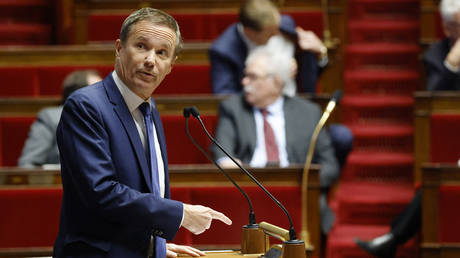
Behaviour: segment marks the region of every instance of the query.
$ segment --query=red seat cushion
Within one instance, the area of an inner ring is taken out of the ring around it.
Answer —
[[[0,137],[1,155],[1,166],[17,166],[17,161],[21,153],[31,125],[35,119],[35,117],[5,117],[0,119],[0,131],[1,139]]]
[[[0,248],[29,247],[49,247],[53,245],[57,235],[58,231],[60,210],[62,198],[62,188],[30,189],[31,188],[16,189],[0,189],[0,190],[0,207],[2,207],[2,212],[0,212]]]
[[[460,139],[458,136],[458,132],[460,132],[460,114],[432,114],[430,121],[430,154],[431,162],[441,162],[456,163],[460,158]]]
[[[438,218],[439,226],[439,242],[460,242],[460,235],[457,233],[460,232],[460,220],[457,218],[460,213],[460,206],[456,204],[460,203],[460,186],[455,186],[453,185],[449,186],[445,185],[440,187],[439,192],[439,220]]]

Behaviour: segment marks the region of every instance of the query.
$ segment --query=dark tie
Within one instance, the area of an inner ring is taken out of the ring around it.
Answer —
[[[261,110],[263,116],[264,128],[264,134],[266,151],[267,159],[267,166],[275,165],[279,165],[279,153],[278,148],[273,130],[266,118],[269,112],[264,109],[265,110]]]
[[[152,112],[149,103],[145,102],[139,106],[139,110],[143,113],[146,130],[147,146],[147,161],[149,162],[151,174],[153,194],[160,197],[161,195],[159,184],[158,171],[158,167],[154,142],[153,125]],[[164,238],[159,237],[155,236],[155,251],[154,249],[155,258],[162,258],[166,257],[166,242]]]

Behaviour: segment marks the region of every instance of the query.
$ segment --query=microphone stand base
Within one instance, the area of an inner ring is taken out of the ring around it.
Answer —
[[[242,254],[258,254],[265,253],[268,249],[269,244],[268,238],[264,233],[259,227],[257,223],[252,225],[246,225],[242,227],[241,250]]]
[[[287,241],[284,241],[282,247],[283,245],[282,251],[281,258],[306,258],[307,256],[307,252],[305,244],[305,242],[301,240],[291,240]]]

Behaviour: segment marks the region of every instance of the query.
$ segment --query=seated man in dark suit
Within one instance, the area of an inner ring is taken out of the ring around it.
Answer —
[[[215,134],[217,139],[229,153],[245,164],[256,167],[263,167],[269,165],[277,165],[284,167],[295,163],[300,164],[305,162],[309,146],[309,142],[315,127],[320,118],[322,113],[319,107],[310,101],[295,97],[290,97],[283,95],[283,87],[292,74],[292,57],[285,52],[274,51],[267,46],[256,48],[248,57],[244,77],[242,81],[244,92],[240,94],[236,94],[223,101],[219,108],[219,121]],[[322,130],[317,141],[313,161],[322,165],[320,172],[320,183],[323,191],[320,199],[321,219],[321,226],[324,233],[328,232],[334,222],[334,215],[327,205],[327,189],[339,178],[340,172],[339,165],[334,153],[330,138],[326,130]],[[214,157],[218,163],[224,167],[235,166],[214,144],[211,148]]]
[[[232,25],[224,31],[212,45],[209,52],[211,67],[211,79],[213,92],[219,94],[236,93],[241,92],[242,88],[241,81],[243,77],[245,59],[252,50],[257,46],[266,44],[272,36],[276,35],[280,32],[284,36],[292,40],[293,44],[297,45],[297,53],[296,57],[299,67],[297,76],[297,80],[302,92],[315,93],[317,80],[323,67],[327,66],[327,49],[314,33],[310,31],[306,31],[299,27],[296,28],[295,22],[290,16],[284,15],[280,15],[279,11],[273,3],[269,0],[248,0],[241,6],[239,14],[239,22]]]
[[[59,164],[59,153],[56,140],[56,131],[62,111],[62,105],[55,107],[48,107],[41,110],[38,114],[36,119],[31,127],[18,162],[18,167],[35,167]],[[62,103],[64,103],[68,96],[74,91],[78,89],[102,80],[102,79],[96,70],[82,70],[70,73],[64,80],[62,88]]]
[[[443,27],[446,38],[433,44],[425,53],[423,59],[426,67],[427,89],[431,91],[435,91],[442,90],[446,91],[453,90],[460,90],[460,24],[460,2],[453,0],[443,0],[440,5],[440,9]]]

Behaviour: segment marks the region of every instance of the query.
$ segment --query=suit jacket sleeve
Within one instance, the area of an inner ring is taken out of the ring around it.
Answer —
[[[209,53],[211,68],[211,81],[212,85],[213,93],[218,94],[225,94],[236,93],[241,91],[241,85],[239,79],[237,75],[238,73],[237,69],[232,62],[225,57],[216,51],[210,50]]]
[[[216,128],[215,135],[216,139],[230,155],[235,156],[235,152],[238,139],[237,138],[237,130],[235,122],[236,122],[234,117],[232,114],[231,110],[228,109],[225,104],[224,100],[219,106],[219,113],[218,124]],[[211,147],[211,151],[216,161],[221,158],[226,157],[225,153],[220,150],[214,143]]]
[[[320,132],[316,143],[314,156],[313,158],[313,162],[321,165],[320,174],[320,186],[326,188],[330,187],[340,176],[340,170],[338,162],[328,133],[324,127]]]
[[[55,115],[59,117],[60,113],[56,110],[52,110],[48,108],[40,111],[30,129],[20,157],[18,161],[18,166],[23,167],[36,167],[51,162],[58,164],[59,160],[56,144],[55,136],[57,123],[58,118],[51,116]]]
[[[113,157],[112,153],[113,143],[124,128],[114,128],[113,117],[107,115],[109,111],[113,112],[110,107],[98,107],[107,103],[96,102],[89,95],[73,94],[66,102],[57,134],[58,143],[61,154],[61,165],[63,172],[63,183],[67,190],[72,189],[75,200],[87,209],[89,213],[124,227],[141,231],[147,229],[151,232],[162,232],[161,236],[167,239],[172,239],[180,226],[183,210],[182,203],[156,196],[148,192],[143,192],[133,187],[139,180],[134,181],[129,179],[132,174],[141,173],[134,165],[132,171],[119,171],[121,166],[115,166],[114,158],[125,163],[134,162],[130,160],[123,161],[126,157]],[[128,152],[133,151],[127,146],[123,151]]]
[[[424,61],[426,72],[426,76],[427,90],[433,91],[444,90],[455,90],[456,81],[459,77],[459,74],[451,71],[444,66],[444,61],[449,51],[448,40],[444,40],[439,42],[434,43],[427,51],[424,55]]]

